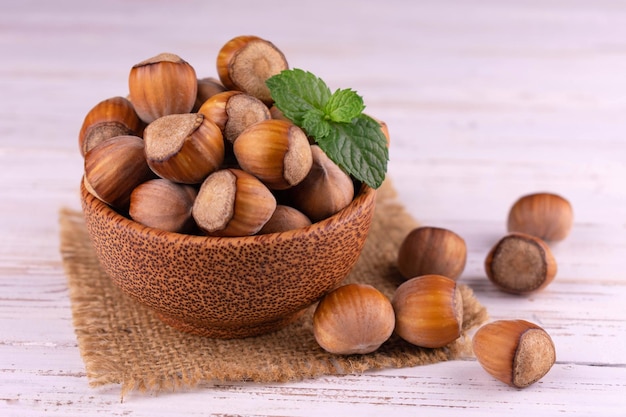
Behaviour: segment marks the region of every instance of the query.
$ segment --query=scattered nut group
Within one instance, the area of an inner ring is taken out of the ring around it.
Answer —
[[[375,301],[368,301],[376,290],[368,287],[366,293],[356,284],[345,285],[328,293],[317,306],[313,322],[314,335],[320,346],[329,352],[341,354],[370,353],[382,345],[393,333],[407,342],[423,348],[438,348],[446,346],[461,336],[463,320],[463,301],[456,282],[464,270],[467,259],[467,249],[464,239],[452,231],[443,228],[425,226],[414,229],[407,234],[398,249],[397,262],[398,273],[405,280],[396,289],[390,301],[378,292]],[[551,283],[557,272],[556,261],[546,240],[553,241],[565,239],[571,228],[573,216],[571,206],[565,198],[549,193],[525,195],[510,208],[507,227],[508,232],[488,253],[485,262],[486,276],[498,289],[513,294],[529,294],[541,290]],[[539,326],[524,320],[499,320],[484,325],[477,330],[472,340],[473,350],[479,364],[495,378],[513,387],[524,388],[539,380],[551,369],[556,359],[554,343],[547,332]],[[393,332],[387,332],[387,325],[395,321]],[[393,309],[393,315],[389,314],[389,301]],[[369,328],[364,321],[369,320]]]
[[[500,290],[515,294],[529,294],[543,289],[552,282],[557,272],[557,264],[548,242],[555,242],[565,239],[571,230],[573,221],[573,211],[570,203],[565,198],[552,193],[540,192],[526,195],[517,200],[510,208],[507,221],[507,229],[509,233],[497,242],[489,252],[485,260],[485,270],[488,277]]]
[[[350,204],[361,184],[341,169],[297,126],[283,117],[274,104],[265,80],[289,68],[284,55],[273,43],[255,36],[237,36],[222,46],[216,60],[218,78],[197,78],[195,68],[176,54],[163,53],[140,62],[129,69],[128,96],[108,98],[95,105],[86,115],[79,133],[79,149],[84,158],[84,185],[94,195],[121,213],[144,225],[172,232],[218,236],[244,236],[262,233],[273,233],[306,226],[332,216]]]
[[[391,321],[387,302],[392,307],[391,314],[395,323],[393,332],[408,343],[425,348],[442,348],[461,337],[463,318],[463,300],[456,281],[465,267],[466,259],[466,250],[465,241],[458,235],[447,229],[431,227],[420,227],[411,231],[405,238],[398,251],[397,266],[405,281],[396,288],[392,298],[385,303],[378,301],[376,306],[365,307],[366,299],[361,299],[359,303],[352,302],[336,306],[347,297],[335,295],[338,290],[345,294],[350,285],[340,287],[330,292],[321,300],[316,309],[313,323],[314,335],[321,347],[330,352],[337,353],[337,349],[329,349],[328,346],[344,346],[343,352],[357,352],[362,345],[363,336],[354,336],[354,326],[359,328],[364,326],[354,317],[364,317],[363,311],[368,311],[368,316],[372,316],[371,310],[378,311],[377,320]],[[370,330],[377,343],[368,345],[374,350],[392,335]],[[315,317],[334,316],[336,330],[331,333],[319,327],[327,325],[328,320],[322,321]],[[359,297],[355,287],[351,292],[354,298]],[[372,328],[376,328],[377,324],[371,324]]]

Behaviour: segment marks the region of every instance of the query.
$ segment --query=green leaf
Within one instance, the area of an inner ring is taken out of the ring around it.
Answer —
[[[365,107],[362,97],[350,89],[340,89],[331,94],[330,90],[322,80],[311,73],[298,69],[290,69],[269,78],[266,82],[276,106],[289,119],[312,137],[329,158],[354,178],[365,183],[373,188],[378,188],[384,180],[389,156],[386,139],[378,122],[361,112]]]
[[[373,188],[377,188],[382,184],[387,170],[388,154],[385,137],[378,123],[368,116],[362,114],[350,123],[341,123],[331,122],[332,127],[328,135],[317,140],[318,144],[331,160],[341,167],[348,173],[358,180],[363,182]]]
[[[314,111],[311,111],[305,114],[303,118],[302,126],[300,126],[308,135],[314,138],[322,138],[328,135],[332,127],[325,117],[324,113],[318,110]]]
[[[330,90],[323,81],[311,73],[298,69],[292,69],[290,70],[285,70],[280,73],[269,78],[266,82],[276,106],[289,119],[297,125],[301,127],[304,116],[309,112],[317,110],[323,112],[325,106],[331,96]]]
[[[350,89],[344,89],[342,90],[337,90],[330,98],[325,107],[325,113],[327,114],[331,121],[349,123],[355,118],[359,116],[365,108],[362,97],[360,96],[354,91]]]

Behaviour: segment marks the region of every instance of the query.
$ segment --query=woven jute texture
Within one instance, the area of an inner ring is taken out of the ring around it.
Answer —
[[[326,375],[357,373],[375,369],[417,366],[471,356],[471,342],[467,331],[487,321],[487,311],[477,300],[469,287],[460,284],[464,308],[463,336],[444,348],[428,349],[413,346],[394,336],[375,352],[367,355],[340,356],[327,353],[317,345],[312,332],[312,316],[315,306],[310,307],[299,319],[282,330],[262,336],[233,340],[220,340],[190,335],[171,328],[161,322],[153,312],[121,293],[101,269],[90,242],[81,212],[63,208],[60,212],[60,241],[62,259],[67,277],[74,325],[80,351],[91,387],[119,383],[123,395],[133,390],[169,391],[196,386],[201,382],[238,381],[277,382],[298,380]],[[343,283],[354,282],[371,284],[391,298],[395,289],[402,281],[396,267],[396,253],[403,239],[418,224],[397,200],[395,189],[387,180],[378,190],[376,210],[370,232],[362,254],[353,270]]]

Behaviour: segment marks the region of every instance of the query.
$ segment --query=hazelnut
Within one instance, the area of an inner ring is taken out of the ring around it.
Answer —
[[[147,164],[144,155],[144,142],[140,137],[132,136],[118,136],[103,141],[85,154],[84,163],[85,182],[96,197],[118,210],[125,211],[128,207],[132,190],[140,184],[155,177]]]
[[[397,262],[398,270],[405,279],[430,274],[443,275],[456,281],[465,268],[467,257],[467,249],[464,239],[448,229],[424,226],[413,229],[403,240],[398,252]]]
[[[455,280],[439,275],[424,275],[407,280],[398,287],[392,299],[392,303],[396,317],[396,325],[395,332],[403,339],[410,343],[421,347],[432,348],[442,347],[456,340],[461,334],[463,315],[463,300]]]
[[[191,184],[201,183],[210,173],[216,171],[221,165],[224,160],[225,150],[223,138],[221,131],[215,124],[200,114],[187,113],[163,116],[150,123],[144,131],[145,151],[147,161],[151,169],[161,177],[176,182]]]
[[[204,115],[212,121],[223,131],[224,137],[228,142],[233,143],[240,133],[248,127],[260,121],[270,119],[271,115],[267,106],[262,102],[254,97],[239,91],[230,90],[215,95],[206,101],[200,108],[198,112]]]
[[[193,107],[191,112],[197,112],[203,103],[211,97],[217,94],[228,90],[222,85],[218,79],[211,77],[205,77],[197,80],[197,90],[196,99]]]
[[[231,97],[245,93],[235,90],[228,90],[216,94],[205,101],[202,104],[198,110],[198,112],[216,124],[223,132],[225,129],[226,124],[228,120],[228,115],[226,108]]]
[[[138,115],[145,123],[149,123],[160,117],[173,114],[189,113],[193,108],[197,95],[198,82],[194,68],[188,63],[175,54],[163,53],[138,63],[132,67],[129,76],[129,86],[130,100],[134,105]]]
[[[201,186],[192,208],[192,215],[200,229],[210,235],[219,236],[244,236],[256,234],[271,217],[276,207],[276,201],[270,190],[255,177],[239,169],[221,169],[209,175],[204,181]]]
[[[354,197],[354,185],[351,177],[334,163],[318,145],[310,146],[312,157],[312,165],[307,177],[288,192],[292,205],[304,213],[314,222],[322,220],[338,212],[350,204]]]
[[[509,232],[519,232],[529,234],[537,237],[545,241],[560,241],[566,238],[572,228],[573,222],[573,212],[572,207],[568,200],[558,195],[551,193],[536,193],[523,196],[514,203],[509,212],[507,224],[507,228]]]
[[[193,229],[194,224],[191,214],[192,207],[197,193],[196,189],[189,185],[175,183],[168,180],[159,178],[147,181],[136,187],[130,195],[130,201],[129,214],[132,219],[143,225],[171,232],[187,232]]]
[[[316,308],[313,317],[313,330],[315,339],[322,348],[330,353],[343,355],[354,354],[366,354],[377,350],[393,333],[395,320],[393,308],[388,298],[378,290],[372,286],[364,284],[346,284],[335,289],[324,296]]]
[[[301,182],[310,171],[312,164],[312,157],[311,148],[306,135],[299,127],[290,122],[281,120],[267,119],[254,124],[245,129],[237,138],[233,145],[234,156],[242,169],[258,178],[271,189],[280,190],[289,188]]]
[[[524,388],[540,380],[551,368],[555,362],[556,356],[554,344],[548,333],[539,326],[524,320],[499,320],[485,325],[478,329],[473,338],[472,343],[475,356],[482,367],[491,375],[497,379],[513,387]]]
[[[290,121],[287,117],[285,117],[283,113],[276,105],[273,105],[269,107],[270,114],[273,119],[285,120]]]
[[[102,197],[98,196],[97,192],[95,191],[87,179],[86,175],[83,175],[83,177],[82,182],[86,190],[92,195],[102,201],[104,201]]]
[[[98,103],[89,111],[85,117],[79,133],[79,149],[82,156],[88,151],[102,141],[117,136],[122,136],[127,135],[140,136],[143,130],[144,124],[139,118],[132,104],[128,99],[119,96],[106,99]]]
[[[216,65],[219,77],[223,85],[229,89],[242,91],[259,99],[269,106],[273,101],[269,89],[265,83],[267,79],[289,68],[284,54],[272,43],[256,36],[248,36],[244,35],[233,38],[223,45],[218,54]]]
[[[272,216],[259,232],[259,234],[264,234],[282,232],[297,229],[311,225],[311,222],[309,218],[301,212],[292,207],[278,204]]]
[[[557,264],[548,245],[538,237],[520,233],[512,233],[499,240],[488,254],[485,261],[485,270],[490,281],[503,291],[515,294],[525,294],[538,291],[546,287],[555,277],[557,270]]]

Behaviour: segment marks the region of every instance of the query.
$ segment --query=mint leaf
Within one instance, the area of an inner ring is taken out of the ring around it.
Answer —
[[[303,121],[301,127],[307,134],[309,136],[316,138],[320,138],[324,137],[328,135],[331,129],[331,125],[326,119],[326,117],[324,113],[316,109],[307,113],[303,116]]]
[[[332,161],[354,178],[365,183],[373,188],[378,188],[385,178],[389,156],[385,137],[378,122],[362,113],[365,107],[361,96],[351,89],[338,90],[331,94],[330,90],[322,80],[311,73],[298,69],[284,71],[270,78],[266,82],[276,106],[286,117],[312,137]]]
[[[318,144],[330,159],[358,180],[363,182],[373,188],[378,188],[384,180],[387,168],[388,154],[385,137],[382,132],[378,123],[368,116],[362,114],[350,123],[343,123],[331,122],[331,128],[328,135],[317,139]]]
[[[357,93],[350,89],[336,90],[325,105],[325,112],[331,121],[349,123],[361,114],[365,107],[363,103],[363,99]]]
[[[323,81],[311,73],[298,69],[285,70],[280,73],[269,78],[266,82],[276,106],[289,119],[297,125],[301,127],[304,116],[309,112],[317,110],[323,111],[324,107],[331,96],[331,91]]]

